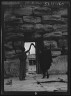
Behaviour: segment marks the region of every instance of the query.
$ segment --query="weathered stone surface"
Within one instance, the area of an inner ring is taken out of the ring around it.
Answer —
[[[52,37],[50,36],[55,37],[61,37],[62,36],[62,32],[58,31],[60,32],[57,32],[47,33],[43,35],[44,39],[46,37]]]
[[[42,36],[38,33],[34,33],[36,34],[33,34],[33,38],[40,38]]]
[[[59,30],[64,31],[62,30],[67,30],[67,24],[65,25],[59,24],[55,25],[57,24],[53,25],[53,28]]]
[[[7,2],[4,6],[4,42],[15,41],[24,40],[26,40],[24,41],[29,40],[27,41],[32,40],[30,41],[34,40],[35,42],[35,38],[37,41],[38,39],[39,38],[43,36],[44,39],[53,40],[55,40],[57,38],[58,41],[60,38],[64,38],[65,35],[65,40],[67,35],[68,35],[67,31],[68,31],[67,29],[68,25],[67,27],[68,21],[67,22],[68,18],[68,13],[67,6],[65,4],[67,3],[62,3],[65,5],[59,5],[59,3],[55,2],[56,3],[52,2],[54,4],[49,6],[47,2],[43,1],[45,2],[31,2],[27,1],[29,2],[24,1],[20,2],[21,1],[13,3]],[[60,44],[62,44],[66,46],[67,46],[66,43],[61,41]],[[8,57],[12,56],[11,51],[8,55]],[[9,47],[12,49],[12,46],[8,45],[10,46],[6,46]],[[10,51],[12,50],[7,50]]]
[[[44,43],[47,47],[48,46],[51,44],[51,48],[57,48],[57,42],[52,40],[53,41],[49,41],[45,40]]]
[[[43,31],[46,31],[47,33],[50,32],[54,32],[55,30],[55,33],[50,33],[53,34],[51,35],[49,35],[46,36],[47,38],[52,36],[53,35],[53,36],[55,37],[56,35],[57,37],[56,32],[60,31],[65,32],[67,31],[67,23],[66,25],[67,21],[67,18],[62,17],[64,14],[64,16],[66,15],[67,17],[68,11],[67,13],[67,8],[65,9],[58,9],[58,6],[54,7],[56,8],[52,7],[49,7],[49,8],[46,6],[37,6],[32,4],[31,6],[29,2],[27,7],[26,4],[23,9],[23,7],[19,8],[21,7],[17,8],[15,6],[15,10],[13,9],[12,11],[13,5],[9,10],[8,12],[8,8],[4,15],[5,19],[5,31],[7,32],[11,31],[13,33],[17,32],[21,32],[21,30],[23,34],[22,35],[22,39],[23,37],[23,35],[24,33],[29,32],[39,32],[43,33]],[[15,38],[18,37],[16,38],[20,38],[17,34],[13,34],[13,35],[9,34],[9,37],[10,38],[8,38],[8,36],[6,37],[9,39],[11,40],[10,36]],[[49,10],[50,12],[50,13],[48,12]],[[62,36],[61,34],[60,36]],[[35,37],[34,35],[33,37]],[[50,14],[51,13],[53,14]]]
[[[23,20],[27,22],[34,23],[40,23],[41,22],[41,18],[39,17],[35,17],[35,18],[32,16],[23,16]]]
[[[63,32],[62,34],[63,36],[67,36],[68,34],[68,32]]]
[[[61,19],[61,16],[59,15],[44,15],[42,16],[43,20],[57,20]]]
[[[9,60],[8,58],[8,60],[4,62],[4,69],[5,71],[7,76],[16,76],[14,77],[19,76],[19,67],[20,61],[17,59],[13,60]]]
[[[43,11],[41,10],[46,11],[51,10],[51,8],[45,6],[43,7],[37,6],[39,7],[34,7],[34,11]]]
[[[38,29],[43,28],[43,25],[41,24],[36,24],[35,27],[36,28]]]
[[[65,24],[67,23],[61,20],[43,20],[42,23],[45,24],[50,24],[48,25],[52,24],[50,25],[59,24]]]
[[[67,49],[68,45],[68,41],[65,39],[60,39],[59,42],[59,46],[62,47],[64,45]]]
[[[33,24],[26,24],[22,25],[21,29],[22,27],[22,29],[26,28],[28,30],[33,28],[34,27]]]
[[[49,73],[51,74],[55,74],[66,73],[68,70],[68,62],[67,58],[69,58],[65,55],[63,56],[59,56],[54,59],[51,67],[50,66]]]
[[[41,14],[41,16],[49,14],[52,14],[51,9],[51,8],[46,7],[48,8],[43,7],[39,7],[39,8],[34,10],[34,14],[38,16],[40,16]]]
[[[26,8],[22,8],[14,10],[14,13],[18,15],[23,15],[21,16],[26,15],[31,15],[32,13],[32,8],[30,7],[24,7]]]
[[[67,9],[63,9],[59,11],[58,10],[57,15],[67,15],[68,14],[68,10]]]

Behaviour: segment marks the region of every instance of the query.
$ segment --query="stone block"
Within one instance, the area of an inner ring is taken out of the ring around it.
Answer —
[[[14,10],[14,13],[18,15],[23,15],[21,16],[26,15],[31,15],[32,13],[32,8],[30,7],[24,7],[26,8],[22,8]]]
[[[51,66],[49,70],[49,74],[63,74],[61,73],[66,74],[68,70],[68,66],[67,55],[63,55],[65,56],[59,56],[54,59]]]
[[[8,59],[7,61],[4,61],[4,69],[6,74],[4,75],[10,76],[14,76],[15,77],[19,76],[19,66],[20,62],[19,59],[15,59],[15,60]]]

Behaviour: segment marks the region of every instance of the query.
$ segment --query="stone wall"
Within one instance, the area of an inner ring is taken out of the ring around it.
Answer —
[[[68,69],[68,59],[67,61],[68,56],[66,55],[62,55],[64,56],[59,56],[53,59],[53,60],[52,64],[49,70],[49,74],[63,74],[67,73]]]
[[[48,69],[49,74],[63,74],[67,73],[68,69],[68,64],[67,57],[68,59],[67,55],[63,55],[65,56],[59,56],[53,59],[52,65],[51,66],[49,70]],[[18,77],[19,75],[19,67],[20,63],[19,59],[11,60],[8,59],[8,60],[4,62],[4,68],[5,72],[4,77],[12,77],[10,76],[14,77]],[[29,66],[29,65],[26,64],[26,72],[28,70]],[[27,63],[27,62],[26,61],[26,63]]]
[[[20,63],[19,59],[12,60],[8,59],[7,61],[4,61],[4,69],[5,73],[4,76],[7,77],[12,77],[10,76],[15,77],[19,76],[19,67]]]
[[[49,40],[47,41],[54,40],[55,42],[55,47],[58,47],[58,40],[62,38],[63,41],[63,38],[67,39],[68,33],[68,24],[67,26],[68,22],[68,10],[66,9],[68,9],[67,5],[68,7],[68,2],[63,2],[63,5],[59,5],[59,2],[57,3],[54,2],[54,4],[47,5],[47,2],[46,1],[42,2],[38,2],[32,1],[27,3],[26,1],[22,2],[18,1],[20,2],[14,2],[16,3],[12,2],[11,3],[9,2],[4,2],[2,3],[3,13],[2,11],[4,18],[4,28],[3,26],[4,30],[4,35],[3,35],[4,40],[3,40],[5,44],[9,42],[9,41],[13,42],[12,41],[24,41],[22,42],[27,41],[25,42],[30,41],[39,41],[39,39],[37,38],[43,37],[43,39]],[[4,65],[11,64],[11,65],[13,69],[15,65],[16,67],[14,68],[18,68],[16,63],[16,59],[15,61],[11,60],[10,61],[6,61],[5,60]],[[8,46],[7,45],[5,51],[11,53],[12,49],[13,51],[13,45],[12,47]],[[12,56],[12,54],[9,54],[9,56],[6,56],[11,58]],[[59,42],[59,46],[60,44],[62,42]],[[18,46],[15,47],[18,49]],[[12,70],[11,73],[12,74],[13,74]],[[8,70],[7,68],[6,71],[8,71]],[[66,44],[65,44],[66,46],[68,45]],[[17,46],[17,42],[16,43]],[[8,73],[10,72],[6,72]]]
[[[56,5],[58,4],[53,5],[53,4],[48,6],[47,4],[46,6],[46,1],[42,2],[38,2],[37,1],[38,5],[34,4],[37,2],[33,2],[32,4],[32,0],[30,3],[29,1],[27,6],[26,2],[27,1],[23,2],[19,2],[19,4],[15,4],[9,5],[10,4],[6,5],[8,4],[3,3],[4,9],[4,24],[5,26],[4,27],[6,35],[5,33],[5,38],[6,42],[8,40],[17,40],[18,38],[26,40],[26,39],[30,38],[31,40],[39,38],[43,33],[43,37],[48,39],[49,38],[59,38],[63,36],[67,37],[66,36],[68,35],[67,30],[68,32],[67,28],[68,14],[67,8],[68,4],[69,3],[63,2],[64,3],[63,7],[62,5]],[[27,34],[28,31],[29,37]]]

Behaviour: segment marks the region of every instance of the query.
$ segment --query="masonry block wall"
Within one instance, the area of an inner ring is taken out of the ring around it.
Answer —
[[[54,41],[54,44],[55,48],[59,48],[60,44],[61,46],[62,47],[61,43],[62,44],[66,44],[64,45],[67,49],[67,44],[68,28],[68,2],[64,2],[60,3],[60,2],[52,4],[50,2],[49,6],[48,3],[46,1],[42,2],[38,1],[39,2],[31,1],[32,2],[26,1],[19,1],[18,3],[18,1],[14,3],[13,1],[11,2],[2,2],[3,9],[3,13],[4,19],[3,17],[4,25],[3,23],[4,29],[3,28],[4,36],[3,34],[4,38],[4,41],[5,53],[9,52],[7,51],[11,52],[13,50],[6,44],[9,42],[13,42],[17,41],[18,43],[14,43],[17,44],[20,42],[19,41],[34,41],[36,42],[40,40],[38,39],[42,36],[45,41]],[[10,56],[12,56],[11,54]],[[60,41],[61,40],[63,41]],[[64,41],[65,40],[67,41]],[[13,49],[14,51],[14,48]],[[7,56],[6,57],[7,59]]]

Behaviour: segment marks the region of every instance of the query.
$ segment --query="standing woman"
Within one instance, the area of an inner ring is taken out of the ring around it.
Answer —
[[[51,50],[51,46],[50,44],[50,48],[47,48],[44,44],[43,40],[40,41],[40,46],[38,55],[38,59],[40,64],[40,66],[43,76],[44,79],[46,75],[47,72],[47,78],[49,78],[48,69],[50,68],[52,60]],[[32,42],[31,46],[32,44],[36,49],[36,47]]]
[[[48,69],[50,68],[52,60],[51,50],[49,49],[46,48],[48,47],[44,46],[44,44],[43,44],[40,55],[39,56],[40,67],[43,75],[43,78],[45,78],[47,72],[47,78],[49,78]]]
[[[30,51],[31,47],[31,44],[29,48],[26,52],[25,49],[25,48],[21,46],[20,48],[21,52],[19,53],[18,54],[15,50],[16,54],[16,56],[19,58],[20,62],[19,75],[19,79],[21,80],[25,80],[26,74],[26,60],[27,56],[26,53]]]
[[[30,44],[29,50],[25,51],[25,50],[26,49],[21,47],[22,52],[20,56],[19,54],[20,64],[20,71],[19,78],[20,80],[24,80],[26,76],[26,60],[27,56],[26,53],[30,51],[31,47],[31,46]]]

